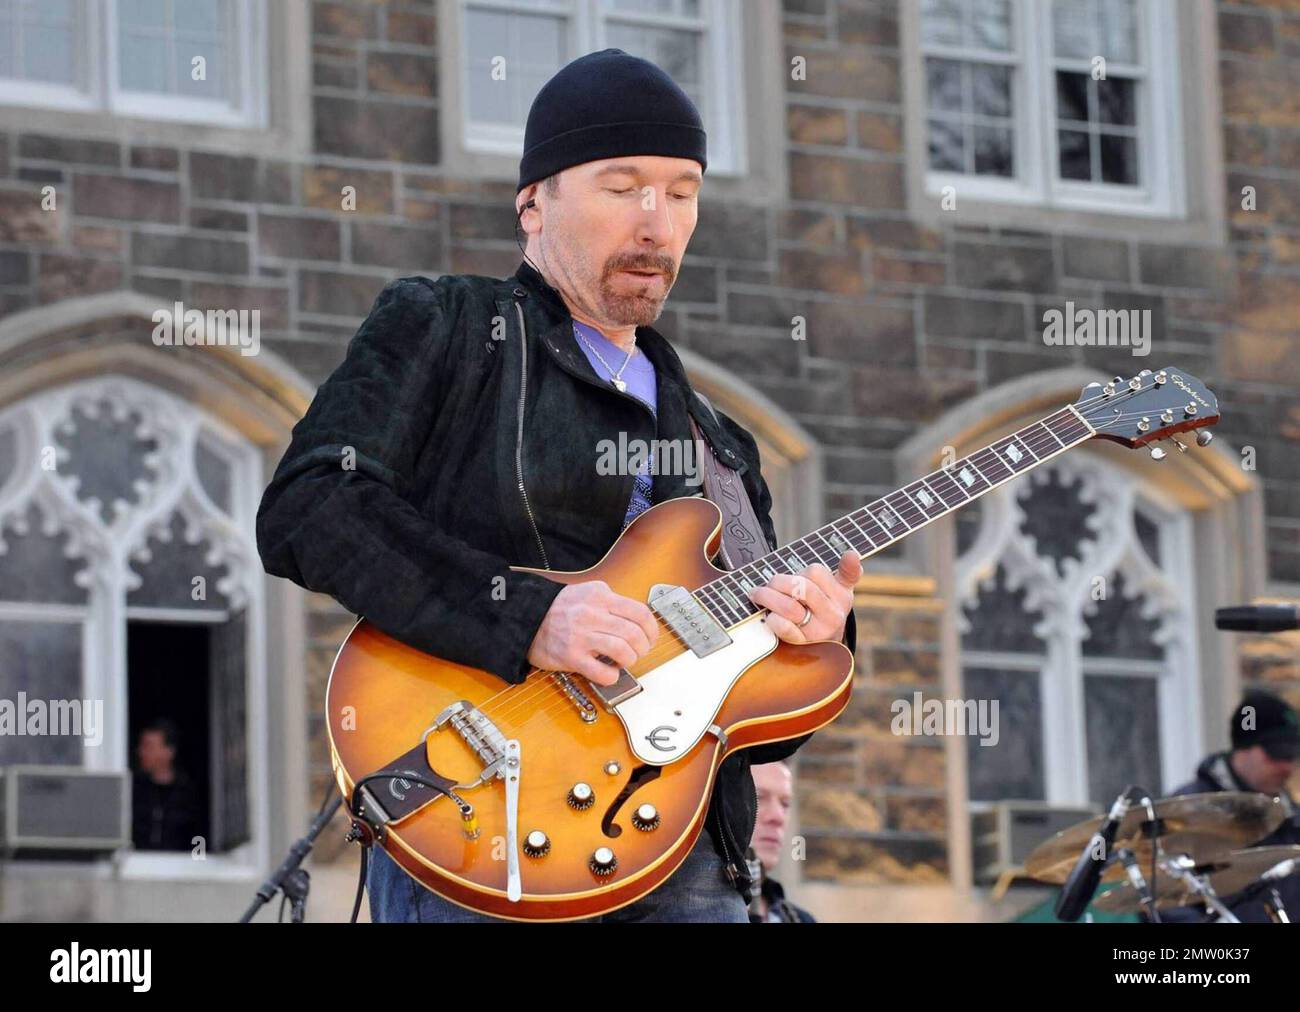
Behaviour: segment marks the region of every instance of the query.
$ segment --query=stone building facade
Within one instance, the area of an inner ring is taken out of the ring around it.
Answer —
[[[795,897],[830,918],[995,918],[972,847],[971,814],[1009,797],[1057,808],[1096,807],[1125,760],[1171,789],[1204,752],[1226,745],[1226,712],[1243,683],[1264,683],[1300,702],[1295,642],[1281,637],[1231,639],[1210,629],[1214,607],[1261,597],[1300,598],[1300,97],[1300,4],[1293,0],[1030,3],[1026,0],[680,0],[554,4],[554,18],[503,0],[231,0],[226,23],[169,36],[201,47],[228,73],[220,115],[184,107],[181,78],[125,88],[136,36],[122,24],[99,84],[73,81],[54,98],[11,80],[0,86],[0,411],[54,434],[72,412],[104,404],[135,426],[140,484],[115,487],[110,473],[22,498],[21,448],[0,459],[0,534],[12,544],[38,535],[94,574],[82,596],[0,580],[0,622],[29,623],[6,639],[11,681],[41,671],[40,621],[81,623],[106,660],[86,662],[85,680],[107,699],[115,743],[85,764],[122,769],[129,758],[130,622],[184,620],[174,588],[145,605],[149,564],[194,533],[212,573],[222,598],[194,622],[241,623],[243,705],[208,730],[242,727],[235,800],[230,860],[57,874],[37,860],[7,864],[3,917],[217,917],[236,912],[330,783],[321,708],[331,659],[353,620],[333,604],[257,574],[249,509],[317,384],[333,369],[381,286],[398,275],[510,274],[520,261],[512,212],[520,111],[557,62],[606,44],[645,48],[700,94],[719,161],[706,177],[698,229],[659,329],[680,349],[701,390],[758,435],[783,537],[793,538],[939,465],[945,446],[962,454],[1070,400],[1091,380],[1174,364],[1206,381],[1224,409],[1216,444],[1155,465],[1145,454],[1091,444],[958,521],[943,520],[869,563],[858,593],[858,673],[850,709],[798,754],[797,853],[782,871]],[[894,733],[895,704],[914,696],[1003,700],[1002,744]],[[155,345],[154,312],[183,307],[260,311],[260,353]],[[1046,344],[1044,314],[1067,307],[1149,313],[1150,358],[1131,348]],[[85,492],[97,481],[126,505],[97,528]],[[340,870],[353,861],[332,832],[317,853]],[[1096,576],[1115,591],[1099,602],[1078,589]],[[1099,83],[1090,59],[1110,47],[1112,72]],[[194,455],[164,482],[171,450]],[[178,503],[132,519],[166,492]],[[68,8],[106,17],[97,0]]]

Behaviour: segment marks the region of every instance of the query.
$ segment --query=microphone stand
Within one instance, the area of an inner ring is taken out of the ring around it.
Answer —
[[[1136,854],[1129,848],[1120,848],[1115,852],[1114,859],[1122,863],[1126,870],[1132,887],[1136,890],[1141,898],[1140,903],[1147,917],[1157,924],[1161,921],[1156,905],[1156,899],[1151,887],[1146,878],[1142,873]]]
[[[315,840],[330,821],[343,801],[342,796],[333,791],[333,798],[323,806],[306,834],[292,845],[288,854],[277,870],[262,884],[252,902],[240,919],[240,923],[249,923],[257,912],[281,890],[292,904],[291,923],[302,923],[305,915],[305,906],[310,888],[310,875],[299,865],[312,849]]]
[[[1136,804],[1146,803],[1148,812],[1153,813],[1147,793],[1135,785],[1129,785],[1117,798],[1096,832],[1087,842],[1061,890],[1055,906],[1055,914],[1058,920],[1070,922],[1077,921],[1093,898],[1104,870],[1115,860],[1113,845],[1121,824],[1130,809]]]
[[[1149,792],[1143,791],[1140,803],[1145,807],[1147,814],[1147,821],[1142,825],[1142,829],[1152,843],[1151,872],[1151,884],[1148,889],[1154,889],[1158,866],[1165,862],[1165,856],[1159,824]],[[1153,923],[1162,923],[1155,897],[1148,891],[1149,903],[1148,915]]]
[[[1286,908],[1278,891],[1275,886],[1270,886],[1271,903],[1267,903],[1266,907],[1269,911],[1270,915],[1276,923],[1291,923]]]

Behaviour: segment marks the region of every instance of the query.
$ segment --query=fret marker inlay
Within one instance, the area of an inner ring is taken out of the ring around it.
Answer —
[[[1024,456],[1014,443],[1010,443],[1006,448],[1005,453],[1007,457],[1013,464],[1019,462]]]

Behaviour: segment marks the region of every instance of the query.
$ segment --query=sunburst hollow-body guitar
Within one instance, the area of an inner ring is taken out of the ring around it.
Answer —
[[[597,565],[577,573],[524,569],[563,584],[603,579],[615,593],[646,602],[662,625],[656,645],[611,686],[597,686],[575,673],[535,670],[519,685],[507,685],[494,675],[419,652],[361,620],[338,653],[327,690],[327,724],[335,776],[360,834],[378,844],[420,883],[457,904],[494,916],[522,920],[568,920],[596,916],[640,899],[675,872],[703,829],[712,787],[722,760],[738,749],[804,735],[830,723],[849,702],[854,660],[844,644],[828,641],[796,645],[777,639],[746,592],[778,573],[796,573],[819,561],[832,568],[850,547],[865,558],[1060,453],[1098,436],[1135,447],[1218,421],[1218,402],[1200,381],[1173,367],[1086,387],[1077,401],[732,572],[710,563],[720,544],[722,514],[704,498],[680,498],[657,504],[633,520]]]

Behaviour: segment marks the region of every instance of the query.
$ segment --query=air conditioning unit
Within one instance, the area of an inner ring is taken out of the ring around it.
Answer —
[[[70,851],[99,852],[112,851],[129,845],[131,838],[130,771],[91,771],[69,766],[14,765],[0,769],[0,849],[7,853],[18,851]]]
[[[974,880],[982,884],[994,882],[1008,869],[1020,867],[1035,848],[1061,830],[1101,814],[1097,808],[1056,806],[1028,800],[1012,800],[995,803],[987,808],[971,812],[971,828]]]

